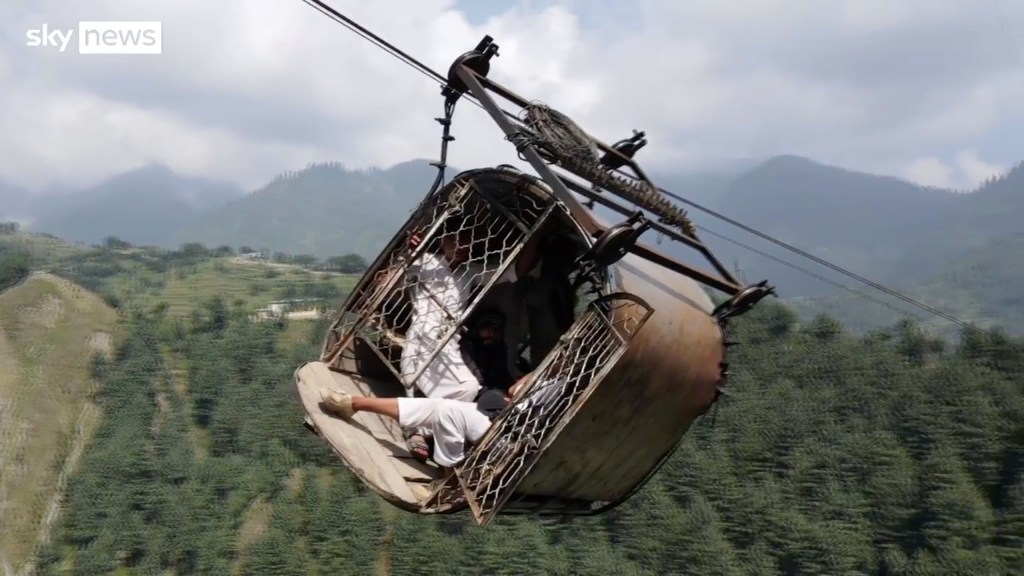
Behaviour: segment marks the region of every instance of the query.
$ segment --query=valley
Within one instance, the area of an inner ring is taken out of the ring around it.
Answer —
[[[702,572],[738,574],[801,566],[795,573],[914,573],[946,568],[997,573],[1023,564],[1024,398],[1018,385],[1024,356],[1020,293],[1024,246],[1012,229],[1021,169],[969,196],[940,191],[909,191],[918,203],[936,202],[915,230],[909,208],[878,218],[884,200],[907,186],[887,181],[894,189],[838,210],[850,217],[849,230],[832,224],[839,215],[809,198],[785,200],[788,188],[779,183],[771,201],[751,197],[752,184],[735,178],[811,182],[856,193],[863,177],[789,158],[742,175],[704,177],[706,204],[853,269],[859,264],[918,298],[976,321],[988,330],[966,333],[926,317],[914,322],[851,295],[810,286],[808,278],[721,247],[724,262],[734,261],[750,282],[769,276],[784,298],[763,304],[736,323],[729,394],[687,437],[662,471],[633,499],[604,517],[551,525],[529,518],[506,518],[479,532],[467,517],[425,518],[396,512],[367,491],[302,425],[291,378],[295,367],[318,354],[331,315],[359,279],[359,270],[417,202],[421,172],[388,182],[388,170],[346,177],[349,187],[363,182],[362,211],[349,214],[329,190],[342,190],[341,166],[318,166],[289,176],[211,211],[209,218],[265,223],[236,234],[231,225],[201,233],[161,246],[136,245],[128,229],[105,228],[84,242],[10,225],[0,235],[0,354],[0,522],[9,527],[0,538],[0,566],[10,574],[278,574],[450,573],[451,561],[497,574],[527,554],[536,573],[563,572],[657,574],[685,565]],[[320,199],[293,221],[281,208],[315,192]],[[300,302],[302,310],[264,315],[271,303]],[[406,196],[387,197],[388,211],[372,204],[381,189]],[[943,245],[927,235],[935,230],[957,234]],[[422,557],[423,550],[444,551],[444,563]],[[695,212],[698,225],[723,229]]]

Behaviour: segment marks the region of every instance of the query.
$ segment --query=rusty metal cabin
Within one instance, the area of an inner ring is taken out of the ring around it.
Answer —
[[[744,312],[774,290],[765,283],[742,287],[699,240],[687,216],[648,179],[632,157],[646,142],[641,132],[611,147],[589,136],[568,117],[542,104],[531,103],[486,77],[497,46],[486,36],[476,49],[459,57],[451,67],[446,88],[439,174],[428,194],[356,286],[328,333],[320,359],[299,366],[295,377],[308,415],[307,424],[330,443],[344,463],[377,493],[398,507],[417,513],[448,513],[469,509],[481,525],[501,514],[596,514],[619,504],[641,488],[672,453],[695,420],[715,402],[726,381],[727,318]],[[320,388],[343,388],[356,395],[403,396],[442,348],[458,339],[465,320],[483,306],[499,307],[506,315],[510,360],[532,374],[527,384],[450,476],[439,480],[436,469],[410,459],[397,423],[373,414],[358,413],[352,423],[324,415],[318,405]],[[409,269],[412,263],[438,253],[448,234],[467,240],[469,262],[456,282],[483,279],[459,314],[445,314],[432,347],[412,349],[405,343],[414,307],[430,306]],[[465,95],[480,103],[538,175],[503,166],[466,171],[443,183],[451,120],[456,102]],[[699,270],[668,257],[639,240],[651,230],[702,253],[715,271]],[[542,229],[549,233],[538,268],[515,284],[498,284],[498,278],[514,264],[528,241]],[[592,212],[597,203],[623,216],[623,222],[609,227]],[[723,291],[729,298],[715,307],[704,287]],[[498,103],[499,98],[520,109],[521,115],[508,114]],[[419,367],[402,374],[403,353],[411,365]]]

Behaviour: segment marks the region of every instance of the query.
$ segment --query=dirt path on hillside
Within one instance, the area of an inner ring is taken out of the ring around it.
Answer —
[[[47,511],[42,520],[37,538],[33,548],[32,558],[13,576],[33,576],[36,567],[34,559],[45,545],[49,544],[53,528],[60,514],[62,502],[69,478],[75,469],[84,450],[89,432],[90,425],[98,415],[97,407],[90,403],[85,403],[76,421],[74,438],[72,448],[64,462],[58,478],[57,486],[47,506]],[[5,565],[5,572],[9,569]]]

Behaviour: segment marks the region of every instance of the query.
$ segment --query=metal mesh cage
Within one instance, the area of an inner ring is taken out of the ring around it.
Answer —
[[[512,263],[525,243],[551,215],[556,205],[549,199],[507,188],[481,186],[470,177],[450,184],[419,210],[410,226],[421,241],[416,245],[402,246],[392,251],[369,280],[365,288],[348,303],[332,332],[332,344],[321,359],[328,363],[357,338],[364,340],[408,391],[426,370],[443,368],[446,357],[458,353],[456,335],[487,292],[511,271]]]
[[[485,436],[456,469],[454,478],[439,488],[428,502],[427,506],[456,502],[464,498],[480,524],[487,524],[512,496],[516,488],[529,472],[536,460],[581,406],[628,346],[632,338],[649,318],[652,311],[648,305],[632,295],[618,293],[596,299],[562,338],[559,344],[530,376],[516,400],[497,417]]]

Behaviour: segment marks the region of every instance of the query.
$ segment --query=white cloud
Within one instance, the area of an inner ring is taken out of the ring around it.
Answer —
[[[941,188],[953,188],[953,173],[952,169],[936,157],[923,157],[910,162],[904,170],[903,176],[909,180],[925,186],[931,186]]]
[[[924,157],[915,159],[906,166],[901,175],[910,181],[923,185],[958,191],[970,191],[989,178],[1004,172],[1008,167],[982,160],[975,149],[962,149],[956,153],[951,161],[945,162],[935,157]]]
[[[957,166],[963,175],[962,184],[963,188],[967,188],[972,186],[1004,171],[1006,167],[984,161],[980,158],[975,150],[963,150],[957,154],[955,161]]]
[[[525,1],[475,26],[449,0],[334,0],[329,3],[444,74],[453,59],[490,33],[502,48],[490,75],[527,98],[542,100],[572,115],[595,135],[610,142],[642,128],[651,142],[639,158],[648,165],[694,167],[720,158],[795,153],[854,168],[895,173],[923,183],[968,187],[1021,152],[1005,147],[998,163],[971,152],[1001,124],[1024,121],[1024,70],[994,14],[958,0],[847,0],[837,3],[797,1],[641,0],[621,18],[602,18],[602,2],[578,2],[535,8]],[[252,187],[278,171],[303,167],[308,161],[339,160],[353,166],[384,165],[438,153],[440,99],[436,85],[298,0],[150,0],[143,4],[113,0],[6,0],[0,7],[0,123],[8,137],[0,142],[0,178],[37,186],[51,180],[86,181],[154,159],[185,172],[236,179]],[[23,46],[25,29],[43,24],[69,27],[84,20],[161,20],[164,24],[164,54],[151,57],[82,56]],[[482,111],[464,101],[457,112],[450,162],[460,167],[513,161],[514,149]],[[1024,4],[1002,3],[1003,16],[1024,28]],[[949,161],[950,150],[967,150]]]
[[[242,178],[251,186],[271,178],[283,166],[297,166],[305,163],[316,150],[243,140],[226,130],[188,125],[170,113],[143,109],[102,99],[81,91],[50,94],[10,94],[0,99],[0,124],[20,137],[0,139],[0,164],[5,172],[17,174],[19,182],[40,187],[51,181],[96,181],[115,171],[123,171],[151,162],[164,163],[184,173],[194,175],[223,174]]]

